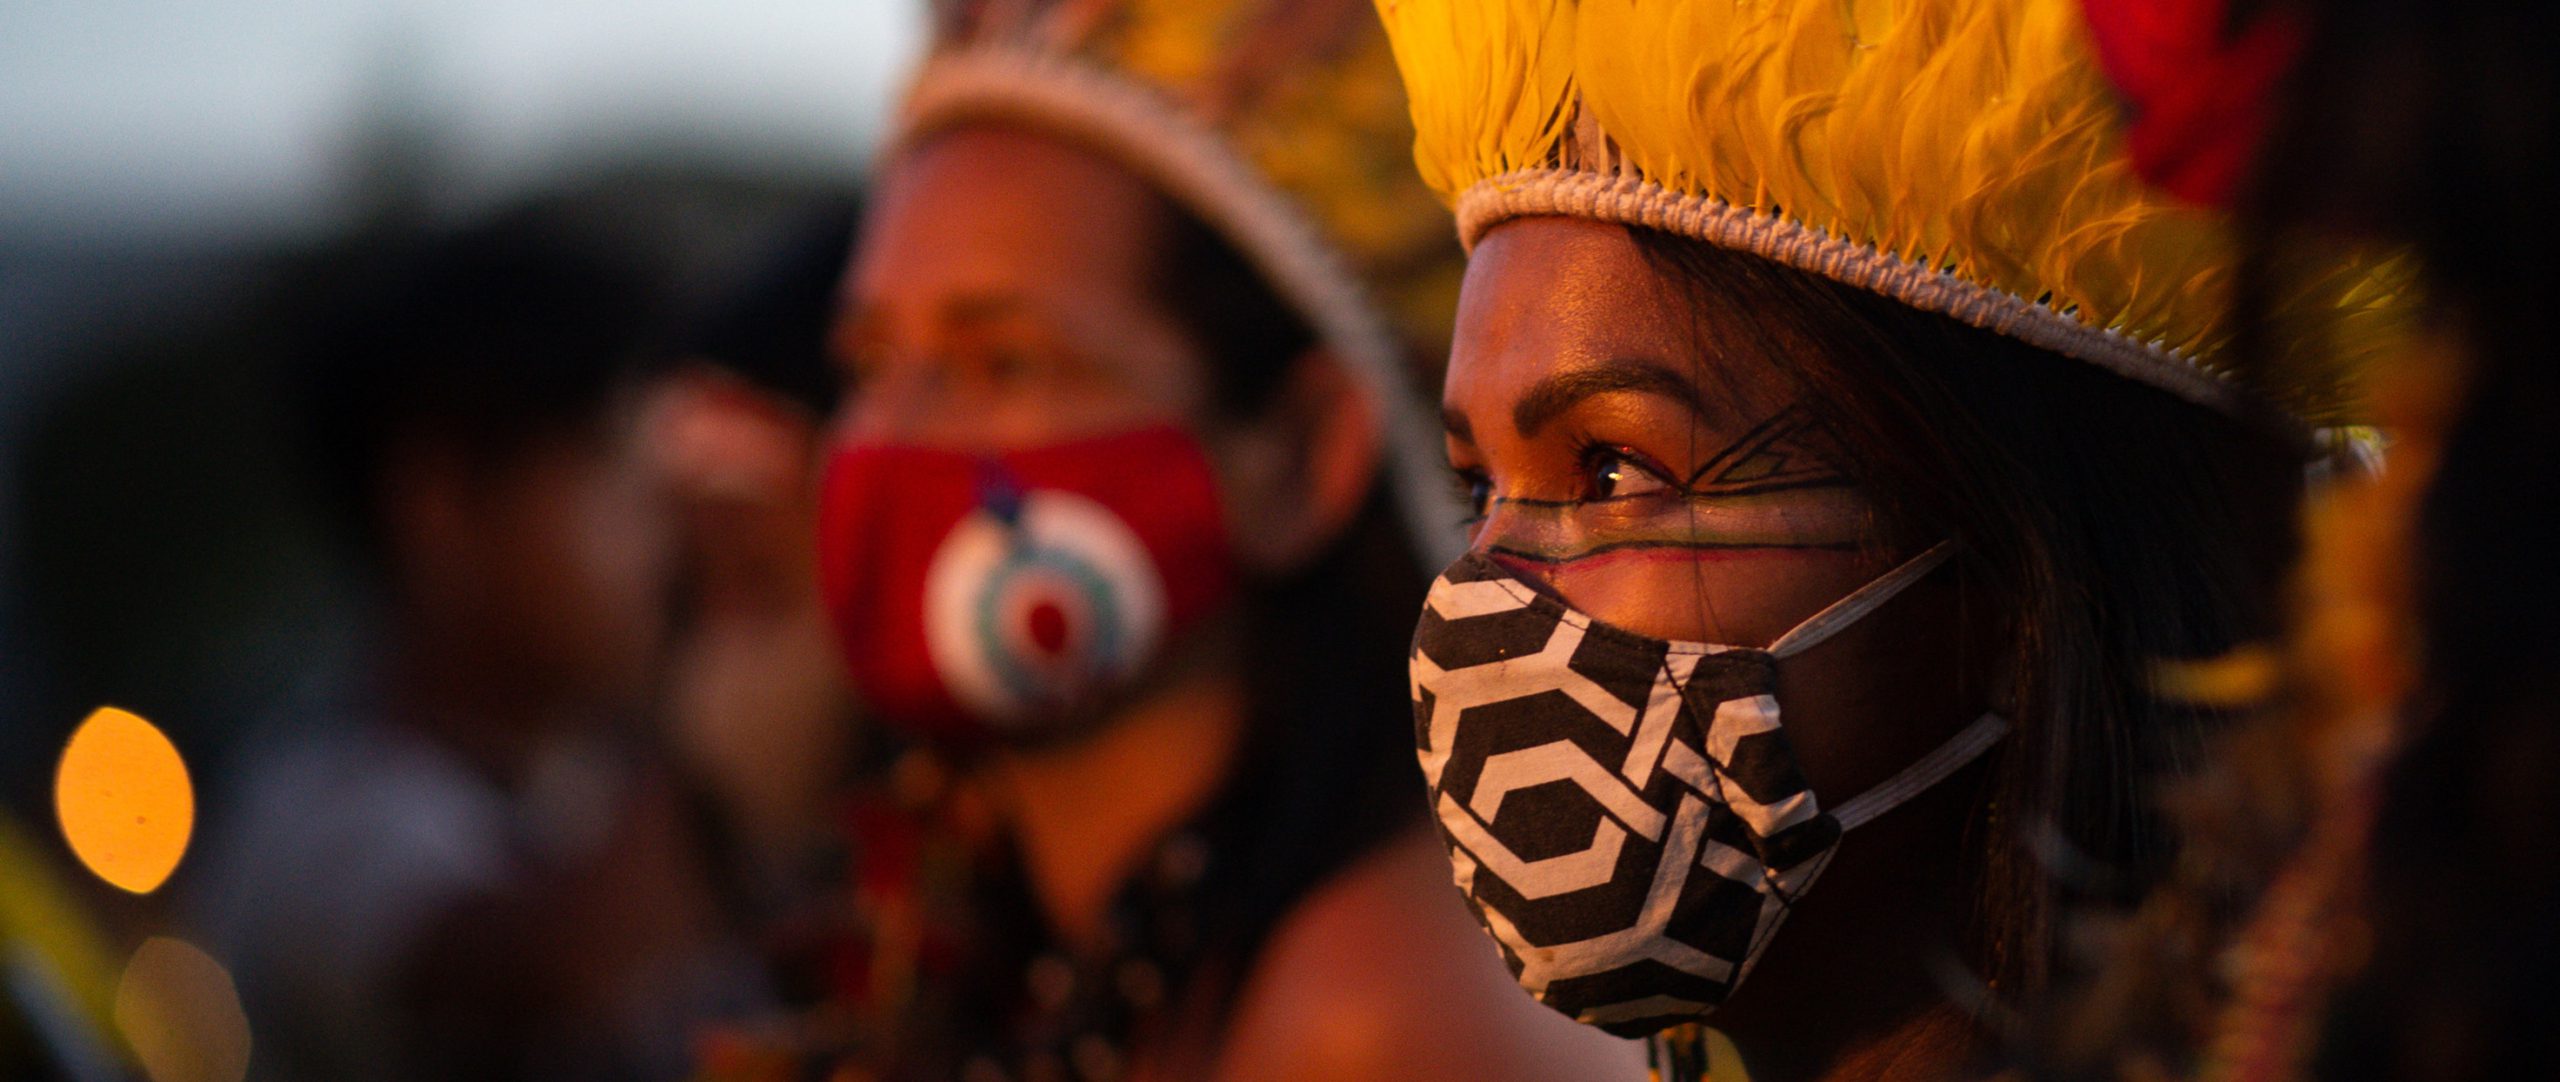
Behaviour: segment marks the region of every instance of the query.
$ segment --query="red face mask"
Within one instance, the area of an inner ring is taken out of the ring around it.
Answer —
[[[885,720],[947,745],[1037,741],[1084,723],[1229,598],[1236,576],[1212,469],[1195,439],[1175,427],[1153,427],[1048,446],[988,454],[886,444],[849,444],[833,453],[822,485],[818,575],[854,683]]]

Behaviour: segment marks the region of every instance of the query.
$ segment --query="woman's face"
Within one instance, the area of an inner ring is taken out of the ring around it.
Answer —
[[[1684,280],[1647,261],[1624,227],[1563,218],[1525,218],[1497,226],[1475,249],[1467,272],[1443,402],[1448,454],[1476,509],[1471,545],[1600,621],[1659,638],[1761,647],[1939,538],[1897,537],[1879,517],[1877,500],[1841,469],[1841,453],[1799,398],[1782,358],[1767,353]],[[1905,767],[1978,713],[1982,689],[1963,685],[1955,574],[1941,571],[1834,638],[1779,666],[1790,735],[1816,792],[1834,804]]]
[[[884,177],[851,272],[833,348],[849,379],[832,438],[844,442],[909,444],[972,452],[1010,451],[1157,425],[1175,425],[1195,435],[1214,468],[1235,554],[1252,571],[1279,571],[1302,565],[1349,522],[1363,502],[1379,456],[1375,407],[1346,371],[1320,348],[1299,356],[1250,417],[1217,408],[1210,345],[1168,302],[1160,282],[1174,212],[1161,195],[1125,168],[1069,143],[1006,127],[955,129],[902,156]]]

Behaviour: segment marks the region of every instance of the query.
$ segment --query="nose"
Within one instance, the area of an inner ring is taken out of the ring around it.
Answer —
[[[1469,551],[1499,557],[1506,550],[1536,550],[1552,526],[1531,513],[1518,499],[1495,495],[1487,498],[1481,515],[1473,525],[1469,541]]]
[[[1523,535],[1535,526],[1503,499],[1488,500],[1486,515],[1479,521],[1470,540],[1469,553],[1486,558],[1507,572],[1543,592],[1553,592],[1554,566],[1527,554],[1540,548],[1535,538]]]

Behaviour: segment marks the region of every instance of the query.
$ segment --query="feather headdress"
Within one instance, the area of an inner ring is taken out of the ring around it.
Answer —
[[[2398,259],[2351,252],[2288,261],[2269,277],[2267,348],[2237,359],[2231,305],[2245,248],[2226,218],[2147,189],[2127,160],[2118,111],[2073,0],[1377,0],[1411,99],[1420,174],[1455,207],[1464,244],[1514,216],[1569,215],[1647,226],[1750,253],[2029,342],[2213,406],[2232,407],[2246,387],[2313,425],[2349,420],[2348,374],[2401,337],[2409,268]]]
[[[911,83],[889,156],[943,130],[976,124],[1018,125],[1075,141],[1129,168],[1225,237],[1351,368],[1381,405],[1398,501],[1431,567],[1455,555],[1458,510],[1440,471],[1438,431],[1414,391],[1417,362],[1444,358],[1464,256],[1448,235],[1445,213],[1411,171],[1412,127],[1389,48],[1364,0],[984,0],[940,6],[936,46]]]

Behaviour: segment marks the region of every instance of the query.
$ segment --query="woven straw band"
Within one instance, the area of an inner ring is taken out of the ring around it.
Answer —
[[[1464,549],[1455,525],[1464,516],[1441,473],[1439,440],[1408,381],[1400,338],[1347,262],[1287,195],[1270,184],[1219,135],[1166,95],[1091,64],[1030,50],[982,47],[944,55],[929,62],[912,85],[891,154],[932,133],[972,122],[1012,122],[1088,145],[1138,173],[1226,238],[1347,365],[1378,405],[1397,503],[1427,570],[1437,570]]]
[[[1640,179],[1542,167],[1505,173],[1476,183],[1459,198],[1456,210],[1461,241],[1470,251],[1491,227],[1520,216],[1568,216],[1646,227],[1757,256],[2110,370],[2220,412],[2243,412],[2245,392],[2171,350],[2081,322],[2069,314],[2009,292],[1986,287],[1783,218],[1744,210],[1719,200],[1680,194]]]

